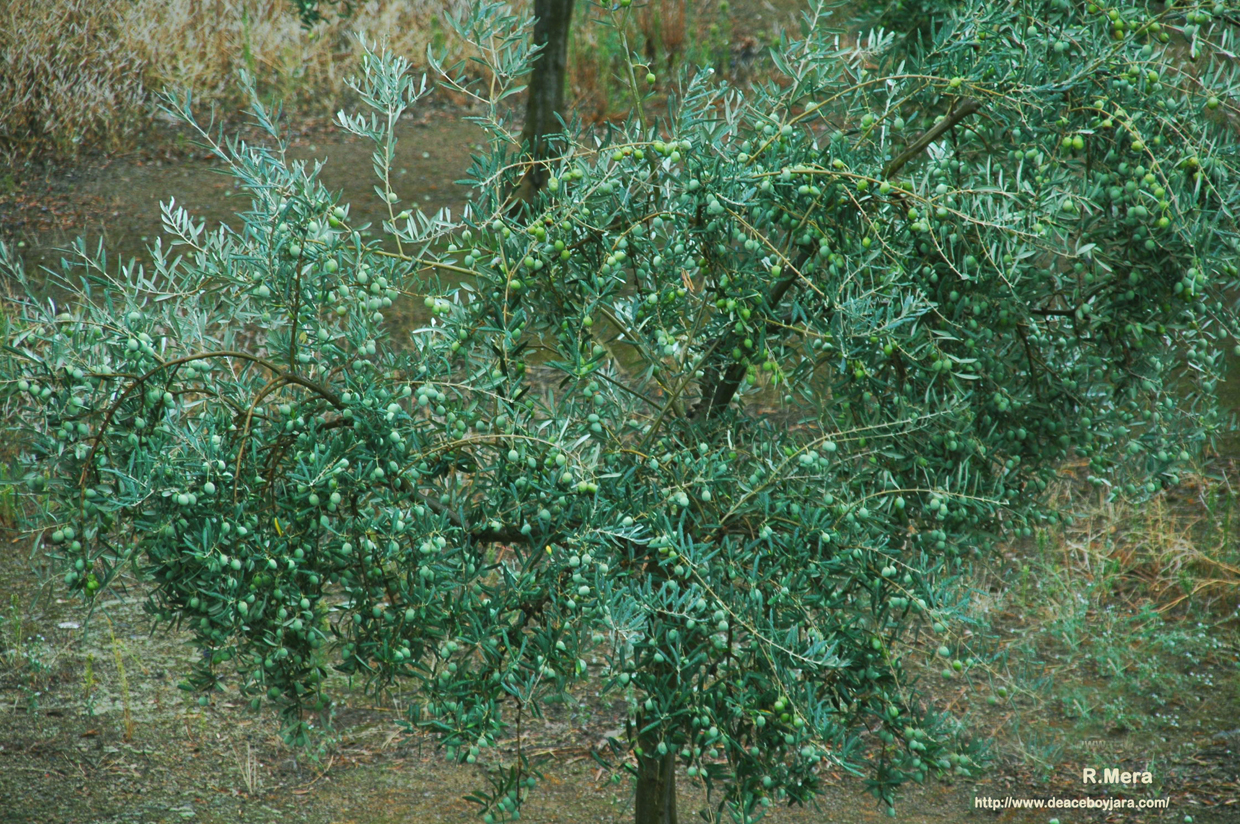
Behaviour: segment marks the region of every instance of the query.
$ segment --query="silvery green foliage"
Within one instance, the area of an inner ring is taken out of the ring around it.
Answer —
[[[492,148],[469,173],[476,195],[460,220],[393,207],[379,238],[365,237],[311,169],[237,140],[215,145],[254,200],[240,230],[207,230],[170,204],[151,270],[82,255],[61,285],[78,293],[64,306],[27,299],[9,341],[6,386],[18,390],[36,525],[67,563],[66,582],[91,597],[129,563],[152,581],[152,613],[191,630],[207,655],[193,690],[236,672],[242,692],[286,708],[293,740],[304,740],[303,711],[327,706],[322,680],[335,669],[378,687],[400,680],[418,688],[410,722],[439,732],[453,757],[472,762],[545,699],[582,682],[628,701],[628,746],[641,760],[671,755],[720,792],[718,812],[753,820],[773,800],[810,800],[824,765],[869,769],[871,788],[888,803],[900,781],[975,769],[964,741],[907,687],[901,638],[925,618],[951,619],[945,586],[963,556],[1067,515],[1046,509],[1040,494],[1068,461],[1109,494],[1140,496],[1171,484],[1218,425],[1213,399],[1232,312],[1222,296],[1237,274],[1234,31],[1204,6],[1127,3],[1110,16],[1062,3],[959,3],[930,43],[894,52],[883,32],[844,46],[823,27],[821,6],[773,57],[786,82],[742,92],[697,73],[658,122],[633,118],[601,139],[577,130],[560,144],[548,190],[526,206],[511,201],[523,168],[499,99],[517,91],[529,59],[511,13],[484,4],[457,29],[474,37],[485,83],[437,63],[442,81],[478,98]],[[371,53],[357,88],[371,113],[340,118],[346,129],[373,139],[378,193],[389,201],[394,122],[427,91],[398,58]],[[477,797],[492,820],[512,816],[533,780],[521,759]],[[384,312],[405,293],[425,302],[430,319],[405,339],[392,339]]]

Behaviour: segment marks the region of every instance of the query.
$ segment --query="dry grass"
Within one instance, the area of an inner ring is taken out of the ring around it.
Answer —
[[[641,7],[637,15],[638,25],[645,43],[645,55],[651,67],[657,71],[674,69],[676,60],[682,56],[686,36],[687,14],[687,0],[653,0]],[[657,65],[661,56],[665,62],[664,66]]]
[[[40,155],[73,156],[83,150],[114,150],[125,147],[149,123],[154,110],[151,92],[168,87],[188,87],[202,103],[238,104],[238,71],[249,70],[264,98],[277,98],[304,114],[329,114],[339,103],[345,79],[355,72],[361,52],[356,35],[385,44],[417,65],[424,63],[427,46],[449,44],[444,15],[467,0],[371,0],[359,3],[352,17],[323,22],[306,31],[288,5],[264,0],[11,0],[0,7],[0,149],[12,159]]]
[[[262,92],[274,94],[293,105],[304,106],[312,103],[328,112],[337,104],[344,80],[355,72],[361,53],[356,35],[383,43],[417,65],[424,63],[427,46],[447,42],[442,18],[464,0],[371,0],[360,4],[347,20],[334,16],[306,31],[288,5],[267,0],[135,0],[126,16],[129,45],[149,63],[152,85],[186,87],[205,97],[224,99],[235,93],[237,71],[245,69],[254,75]]]
[[[42,151],[71,156],[86,146],[112,150],[129,140],[142,120],[147,96],[145,57],[117,34],[123,28],[123,6],[111,0],[13,0],[0,4],[0,100],[0,150],[11,155],[27,155]]]
[[[1191,604],[1220,615],[1235,610],[1240,592],[1240,543],[1235,532],[1235,493],[1226,479],[1209,479],[1199,476],[1188,479],[1180,488],[1138,505],[1102,502],[1064,531],[1059,544],[1063,567],[1077,570],[1077,574],[1088,581],[1111,577],[1117,594],[1145,598],[1161,612],[1170,612]]]
[[[614,83],[609,81],[612,70],[610,52],[603,49],[600,42],[600,32],[593,27],[571,37],[569,47],[567,91],[576,104],[575,109],[584,120],[596,122],[606,117],[611,110],[610,99],[610,90]]]
[[[1072,522],[1042,529],[1032,559],[1089,586],[1101,585],[1109,598],[1125,601],[1128,606],[1146,605],[1162,613],[1181,612],[1188,606],[1223,616],[1240,607],[1240,533],[1236,532],[1240,515],[1240,491],[1232,468],[1184,475],[1179,485],[1137,503],[1120,498],[1107,501],[1107,488],[1093,488],[1082,482],[1083,464],[1063,466],[1061,477],[1047,493],[1049,510],[1073,514]],[[1019,545],[1009,550],[1021,556]]]
[[[333,15],[306,31],[289,3],[266,0],[10,0],[0,6],[0,159],[20,160],[39,155],[71,158],[83,151],[113,151],[131,146],[155,115],[154,92],[168,88],[190,88],[201,105],[216,105],[225,118],[243,104],[237,73],[248,70],[265,102],[279,101],[301,117],[330,115],[344,103],[345,80],[356,73],[361,52],[357,35],[385,45],[417,65],[424,65],[428,45],[447,55],[449,65],[469,56],[445,20],[462,9],[469,0],[362,0],[348,19]],[[587,121],[598,122],[621,116],[634,102],[627,69],[626,41],[610,23],[626,20],[627,47],[637,55],[640,79],[649,68],[659,76],[654,107],[662,100],[666,79],[685,63],[712,67],[721,77],[743,80],[761,45],[751,36],[732,43],[727,11],[701,0],[649,0],[626,17],[583,1],[575,13],[570,52],[569,87],[575,110]]]

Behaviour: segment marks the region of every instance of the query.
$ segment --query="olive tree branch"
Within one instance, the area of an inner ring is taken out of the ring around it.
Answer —
[[[883,176],[889,180],[904,166],[919,155],[941,136],[963,120],[981,109],[981,103],[972,99],[965,99],[957,108],[955,104],[946,116],[924,133],[899,155],[891,161],[884,170]]]
[[[100,435],[95,438],[90,451],[85,460],[79,484],[84,484],[87,470],[92,464],[92,460],[103,440],[103,436],[123,403],[136,389],[144,384],[161,371],[185,363],[213,358],[237,358],[261,365],[274,373],[285,382],[297,384],[314,391],[338,408],[343,408],[343,401],[331,390],[303,376],[285,370],[274,363],[258,356],[236,350],[225,350],[213,352],[198,353],[167,361],[162,362],[145,373],[136,377],[107,410],[100,428]]]
[[[927,131],[903,152],[889,163],[882,175],[889,179],[941,136],[963,120],[981,109],[981,104],[972,99],[966,99],[958,106],[954,105],[949,114]],[[703,416],[709,418],[717,415],[728,405],[741,385],[747,371],[746,365],[738,361],[729,365],[721,378],[717,377],[712,385],[705,388],[700,401],[689,414],[690,420]],[[765,304],[773,310],[801,275],[801,270],[812,254],[804,249],[798,256],[791,273],[775,284]]]

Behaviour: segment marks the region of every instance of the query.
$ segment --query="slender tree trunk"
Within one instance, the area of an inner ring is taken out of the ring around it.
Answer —
[[[636,793],[634,824],[677,824],[677,813],[675,783],[675,755],[670,752],[664,756],[652,755],[638,756],[638,773]],[[644,747],[644,751],[651,752]]]
[[[556,115],[563,117],[569,34],[574,0],[534,0],[534,22],[533,45],[544,47],[535,58],[528,86],[527,112],[522,135],[523,146],[535,161],[546,159],[548,153],[547,136],[562,131]],[[545,165],[536,162],[522,181],[522,199],[527,199],[543,187],[549,174]]]

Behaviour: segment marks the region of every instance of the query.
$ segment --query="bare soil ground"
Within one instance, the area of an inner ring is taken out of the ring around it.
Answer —
[[[329,734],[308,751],[293,751],[280,743],[277,719],[265,712],[254,714],[228,693],[205,709],[175,686],[195,655],[180,632],[151,632],[139,604],[143,584],[132,581],[127,596],[106,595],[90,617],[79,602],[64,600],[49,567],[30,557],[29,538],[9,536],[0,555],[0,589],[12,599],[5,617],[0,684],[0,821],[24,824],[102,824],[106,822],[304,822],[310,824],[478,821],[463,796],[483,786],[482,767],[451,764],[425,736],[405,733],[396,723],[404,696],[346,695]],[[965,715],[978,736],[992,739],[994,759],[985,775],[912,787],[899,806],[899,819],[915,823],[1120,821],[1225,824],[1240,821],[1240,737],[1234,709],[1240,705],[1240,673],[1234,644],[1199,664],[1198,691],[1178,695],[1162,710],[1175,720],[1129,733],[1104,729],[1092,738],[1064,711],[1052,711],[1021,695],[992,707],[984,699],[989,687],[927,676],[932,701]],[[631,814],[631,788],[599,771],[588,753],[617,724],[623,709],[583,692],[576,705],[552,707],[545,720],[526,724],[523,745],[528,753],[547,754],[546,779],[522,814],[530,822],[624,822]],[[973,799],[1009,795],[1020,798],[1107,796],[1171,799],[1169,809],[1104,814],[980,810]],[[828,774],[830,789],[819,810],[772,810],[770,821],[857,824],[886,818],[853,778]],[[1081,786],[1082,766],[1153,771],[1154,785],[1132,789]],[[686,817],[705,800],[699,788],[680,776],[681,804]],[[1007,633],[1021,632],[1019,616],[1000,616]],[[1051,746],[1034,751],[1030,735]],[[1024,712],[1023,724],[1009,723]]]

